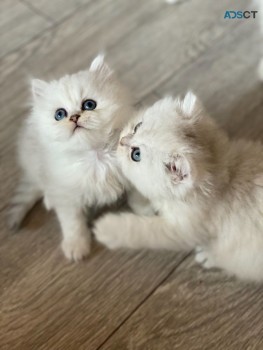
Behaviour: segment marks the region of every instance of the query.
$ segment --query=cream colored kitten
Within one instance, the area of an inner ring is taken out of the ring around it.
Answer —
[[[91,206],[99,206],[116,201],[122,194],[127,182],[124,178],[118,166],[115,154],[120,132],[132,113],[131,103],[129,95],[100,55],[92,63],[89,69],[60,79],[49,83],[38,80],[32,80],[33,100],[32,110],[25,123],[18,145],[19,161],[23,171],[23,176],[11,204],[10,217],[10,226],[15,227],[19,226],[25,215],[39,199],[43,197],[46,207],[56,211],[63,233],[63,240],[62,245],[65,256],[70,259],[79,260],[90,252],[90,233],[87,227],[84,209]]]
[[[198,100],[192,93],[188,93],[183,101],[165,98],[143,112],[123,130],[118,148],[118,156],[124,173],[143,195],[150,199],[159,216],[145,217],[132,214],[108,215],[99,220],[95,228],[95,234],[98,240],[111,248],[119,247],[188,250],[196,248],[196,260],[206,267],[219,267],[244,279],[253,280],[263,280],[263,146],[259,143],[240,140],[230,141],[224,131],[219,128],[212,119],[208,117]]]

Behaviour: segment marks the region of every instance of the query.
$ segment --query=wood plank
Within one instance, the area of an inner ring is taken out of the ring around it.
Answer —
[[[35,13],[24,4],[15,0],[1,0],[0,5],[0,45],[1,49],[0,54],[0,58],[21,47],[45,29],[51,26],[50,22]]]
[[[37,207],[25,224],[24,230],[19,235],[6,237],[0,246],[0,281],[0,348],[4,350],[49,349],[77,349],[85,342],[85,349],[96,349],[133,311],[179,263],[183,257],[179,254],[167,253],[157,253],[111,252],[99,247],[94,247],[92,255],[87,261],[77,264],[67,262],[58,248],[60,238],[58,225],[53,215],[45,213],[41,207]],[[3,225],[1,216],[1,234],[7,235],[7,230]]]
[[[66,17],[70,15],[71,15],[82,6],[87,4],[91,2],[91,0],[54,0],[50,1],[42,0],[23,0],[24,2],[29,4],[50,18],[51,18],[54,23],[60,22],[62,20]],[[89,9],[84,7],[84,11],[88,11]]]
[[[263,287],[259,285],[247,284],[236,281],[234,278],[226,277],[222,272],[214,270],[204,270],[193,262],[192,257],[181,264],[162,286],[157,289],[154,293],[129,319],[120,330],[115,333],[109,341],[99,349],[104,350],[110,349],[119,350],[141,350],[178,350],[209,350],[213,349],[220,350],[229,350],[246,349],[261,350],[263,346]]]
[[[233,135],[248,121],[247,114],[262,101],[263,88],[257,76],[257,67],[259,56],[259,44],[261,39],[255,21],[243,22],[243,23],[232,31],[231,36],[227,36],[223,41],[218,42],[208,50],[195,61],[188,65],[165,83],[157,88],[155,92],[161,96],[169,94],[177,95],[185,93],[189,89],[193,90],[200,98],[211,115],[227,128],[229,132]]]
[[[231,135],[232,134],[238,137],[249,139],[257,141],[258,140],[262,142],[263,144],[263,125],[262,121],[263,111],[263,102],[260,103],[260,104],[253,108],[249,112],[237,126],[235,127],[234,123],[227,123],[227,128]],[[262,94],[263,96],[263,92],[262,90]],[[261,88],[263,91],[262,87]]]
[[[131,86],[136,96],[141,97],[160,86],[168,79],[175,75],[188,64],[196,61],[197,57],[203,53],[217,42],[232,34],[234,28],[244,24],[239,21],[228,21],[224,20],[225,8],[229,8],[229,0],[225,0],[218,2],[214,2],[212,8],[209,0],[201,1],[184,1],[179,5],[174,6],[166,5],[161,12],[128,36],[121,44],[121,50],[116,51],[115,58],[118,62],[123,62],[118,69],[129,86]],[[240,9],[245,8],[248,2],[241,0],[238,5]],[[234,0],[231,2],[234,8]]]

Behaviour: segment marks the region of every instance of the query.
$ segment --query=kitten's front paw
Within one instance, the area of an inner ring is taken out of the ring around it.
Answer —
[[[215,267],[215,265],[216,265],[213,257],[209,251],[204,249],[204,248],[199,246],[199,247],[196,248],[195,253],[195,261],[203,266],[204,268],[209,269]]]
[[[87,256],[90,252],[90,240],[88,236],[80,236],[69,238],[71,239],[67,238],[63,239],[62,244],[62,249],[66,258],[72,261],[76,262],[81,260]]]
[[[123,246],[123,234],[122,230],[120,226],[120,218],[118,215],[110,214],[105,216],[98,220],[94,228],[94,233],[96,240],[111,249],[115,249],[119,248]]]

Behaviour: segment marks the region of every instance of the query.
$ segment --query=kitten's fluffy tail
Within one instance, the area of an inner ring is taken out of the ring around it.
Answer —
[[[20,226],[23,220],[29,211],[30,211],[37,201],[41,199],[42,193],[33,183],[26,179],[23,179],[19,184],[12,199],[10,204],[10,208],[8,216],[8,222],[10,229],[17,230]]]

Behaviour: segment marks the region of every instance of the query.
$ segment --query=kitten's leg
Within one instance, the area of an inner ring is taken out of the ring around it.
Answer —
[[[263,281],[263,257],[262,252],[263,242],[261,237],[254,237],[250,235],[247,240],[245,236],[241,237],[239,235],[235,238],[230,236],[225,237],[225,236],[213,242],[209,247],[205,247],[196,252],[196,261],[202,264],[203,267],[207,268],[216,267],[225,270],[228,274],[236,276],[244,280],[257,281]],[[255,241],[252,239],[256,238]]]
[[[8,216],[8,223],[11,229],[18,229],[26,215],[30,211],[37,201],[41,199],[42,193],[39,188],[29,180],[28,181],[25,177],[19,184],[12,199],[10,204],[10,208]]]
[[[63,234],[62,249],[66,257],[70,260],[79,261],[90,253],[91,235],[89,231],[87,226],[85,214],[81,208],[74,208],[74,206],[64,206],[56,206],[55,209],[59,219]]]
[[[98,241],[102,243],[111,249],[126,247],[135,249],[144,248],[156,249],[189,250],[189,248],[183,238],[183,235],[179,235],[175,228],[169,225],[162,217],[156,216],[150,217],[144,216],[137,216],[131,213],[125,213],[118,215],[110,214],[103,217],[97,222],[94,229],[94,233]]]
[[[128,204],[131,209],[135,214],[140,215],[151,216],[155,215],[155,213],[151,205],[149,200],[147,199],[134,188],[127,192],[128,200]]]

